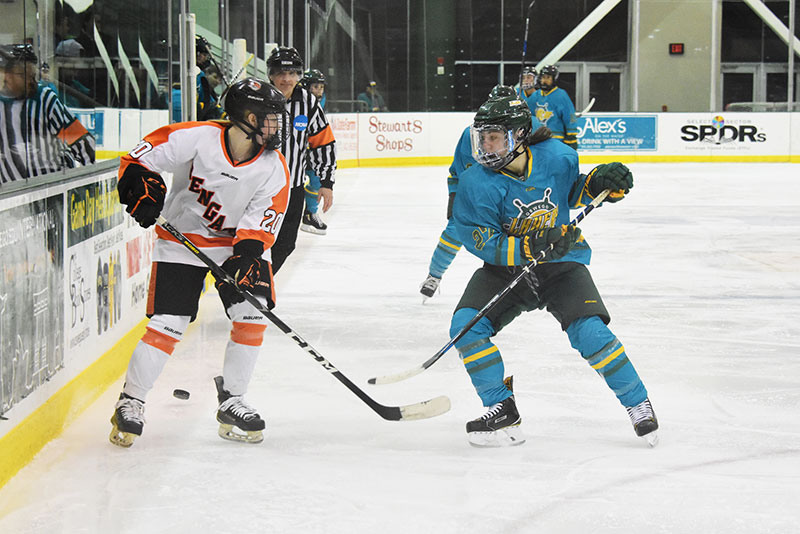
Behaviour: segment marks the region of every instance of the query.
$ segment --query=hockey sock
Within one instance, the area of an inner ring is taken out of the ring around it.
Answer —
[[[647,399],[647,391],[633,365],[628,358],[624,347],[598,316],[579,319],[570,324],[566,330],[573,348],[579,351],[588,364],[605,380],[608,386],[615,394],[623,406],[628,407],[634,406]]]
[[[148,392],[154,385],[166,362],[181,338],[190,318],[188,316],[154,315],[149,321],[146,332],[135,348],[128,366],[123,392],[132,397],[144,401]]]
[[[313,214],[318,211],[319,199],[319,192],[309,190],[307,185],[304,190],[305,192],[305,211]]]
[[[437,278],[441,278],[448,268],[461,248],[462,243],[453,237],[454,233],[448,233],[449,225],[442,233],[436,248],[432,256],[429,269],[429,273]]]
[[[256,363],[260,350],[260,346],[245,345],[229,340],[226,349],[223,370],[224,389],[232,395],[241,395],[245,394],[253,374]]]
[[[483,317],[470,331],[457,342],[456,346],[466,370],[484,406],[491,406],[513,395],[503,383],[504,371],[504,365],[498,348],[490,341],[489,336],[494,335],[494,328],[489,319]],[[451,336],[455,336],[477,313],[477,309],[463,308],[456,311],[451,322]]]

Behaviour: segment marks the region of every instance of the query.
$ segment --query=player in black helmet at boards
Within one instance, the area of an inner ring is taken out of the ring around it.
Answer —
[[[504,380],[504,362],[492,338],[523,312],[545,308],[559,323],[572,345],[605,382],[628,413],[636,434],[655,444],[658,424],[645,388],[623,346],[607,326],[611,320],[587,267],[592,253],[579,228],[570,223],[570,209],[584,207],[605,190],[611,190],[606,202],[621,201],[633,186],[632,173],[618,162],[596,166],[587,176],[579,173],[577,153],[549,136],[531,136],[531,110],[516,96],[487,100],[476,113],[470,133],[472,150],[477,162],[461,174],[453,209],[456,233],[470,252],[485,262],[472,276],[455,310],[450,325],[451,338],[461,332],[486,304],[516,278],[524,265],[536,260],[536,267],[470,329],[455,345],[472,383],[487,412],[466,424],[469,443],[480,447],[515,445],[525,441],[510,379]]]
[[[539,121],[550,129],[553,133],[553,137],[561,141],[573,149],[578,150],[578,124],[574,106],[567,92],[556,85],[559,74],[558,68],[554,65],[548,65],[541,68],[538,79],[539,87],[533,94],[526,98],[529,108]]]
[[[320,179],[311,168],[307,168],[305,172],[308,179],[305,185],[305,207],[300,227],[301,231],[322,235],[327,234],[327,225],[322,219],[318,212],[319,204],[319,190],[321,186]],[[300,83],[303,87],[316,97],[320,107],[324,109],[326,100],[325,90],[327,81],[323,73],[317,69],[309,69],[303,73]]]
[[[305,196],[304,187],[306,169],[311,169],[320,179],[321,186],[318,192],[324,214],[333,206],[333,189],[336,167],[336,146],[334,137],[324,112],[313,94],[299,83],[303,70],[303,61],[295,48],[280,46],[272,51],[267,61],[270,80],[287,98],[286,107],[289,117],[287,138],[283,150],[291,176],[291,193],[282,230],[273,249],[273,266],[276,273],[295,248],[298,230],[304,213]]]
[[[121,158],[118,187],[120,200],[134,219],[145,228],[152,226],[162,212],[165,218],[235,279],[238,285],[249,290],[265,307],[274,307],[275,298],[269,252],[278,234],[288,201],[289,179],[281,149],[286,130],[285,98],[275,87],[263,80],[250,78],[234,83],[222,97],[230,121],[184,122],[162,127],[147,135],[130,153]],[[133,351],[121,394],[112,417],[111,443],[128,448],[143,431],[145,399],[186,329],[195,318],[208,267],[161,227],[157,225],[147,309],[149,320],[146,332]],[[243,401],[262,343],[267,320],[229,284],[217,281],[216,286],[232,327],[224,358],[222,375],[215,379],[219,403],[217,414],[220,436],[226,439],[254,443],[263,441],[264,419]],[[166,172],[173,176],[169,192],[161,175]]]
[[[520,82],[517,86],[517,94],[527,101],[528,98],[533,94],[535,90],[539,89],[538,84],[538,78],[536,69],[532,66],[525,66],[522,70]]]

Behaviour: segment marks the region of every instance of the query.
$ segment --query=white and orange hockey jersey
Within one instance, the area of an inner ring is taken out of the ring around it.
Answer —
[[[162,215],[216,263],[221,264],[231,255],[233,244],[245,239],[255,239],[264,242],[264,258],[270,259],[269,249],[274,243],[284,217],[289,195],[289,172],[283,155],[278,151],[262,150],[255,158],[242,162],[233,161],[226,147],[224,136],[225,128],[231,123],[224,121],[214,122],[183,122],[162,127],[149,134],[128,154],[122,157],[119,172],[121,178],[129,164],[138,164],[155,173],[172,173],[172,181],[168,190]],[[164,229],[156,225],[157,238],[152,261],[206,266]]]

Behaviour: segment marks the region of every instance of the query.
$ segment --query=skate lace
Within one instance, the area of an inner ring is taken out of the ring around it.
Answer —
[[[627,408],[628,413],[631,420],[634,425],[644,420],[653,418],[653,411],[649,400],[647,399],[636,406]]]
[[[493,418],[499,414],[503,408],[503,402],[495,404],[489,408],[487,412],[480,418],[483,420],[487,420]]]
[[[124,399],[119,401],[118,407],[122,416],[126,419],[134,422],[141,423],[145,423],[144,412],[144,404],[135,399]]]
[[[257,412],[243,401],[241,396],[232,396],[219,405],[219,410],[223,412],[228,412],[246,421],[258,416]]]

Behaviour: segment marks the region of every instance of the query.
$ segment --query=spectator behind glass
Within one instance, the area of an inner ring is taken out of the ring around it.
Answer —
[[[63,104],[51,88],[38,82],[38,72],[37,57],[28,43],[0,47],[0,63],[3,73],[3,86],[0,90],[0,160],[0,182],[4,183],[41,175],[94,162],[95,156],[95,140]]]
[[[383,98],[377,88],[377,83],[374,81],[370,81],[367,85],[364,92],[360,93],[357,97],[358,100],[366,103],[368,111],[378,112],[379,111],[388,111]]]

